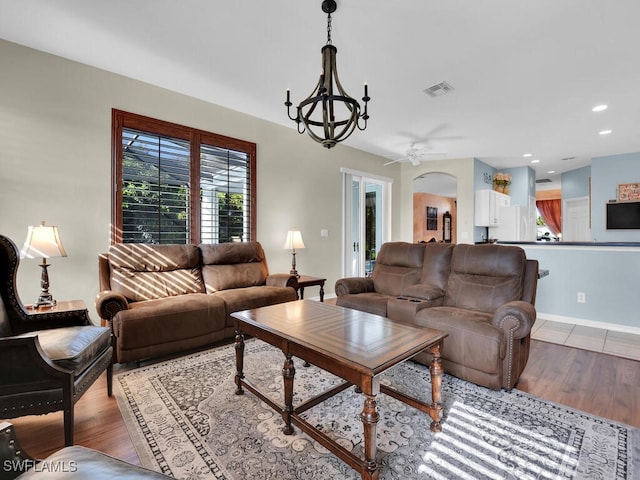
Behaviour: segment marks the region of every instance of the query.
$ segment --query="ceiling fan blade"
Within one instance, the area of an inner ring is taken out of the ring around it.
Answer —
[[[404,158],[400,158],[402,159],[393,160],[384,164],[383,166],[385,166],[390,165],[395,163],[404,161],[406,159]]]

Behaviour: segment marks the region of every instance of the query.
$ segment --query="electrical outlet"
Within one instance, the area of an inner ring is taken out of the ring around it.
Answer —
[[[586,303],[586,297],[585,292],[577,292],[577,302],[580,303]]]

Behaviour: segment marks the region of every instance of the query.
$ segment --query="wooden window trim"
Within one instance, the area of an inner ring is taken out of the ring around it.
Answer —
[[[119,193],[119,187],[122,183],[122,128],[129,128],[156,133],[189,141],[191,146],[190,155],[191,178],[200,178],[200,145],[205,144],[243,152],[247,154],[249,158],[250,177],[249,181],[250,195],[250,240],[255,241],[257,224],[256,169],[256,144],[254,143],[186,126],[112,108],[112,182],[111,205],[111,244],[122,243],[122,197]],[[198,195],[192,195],[190,209],[191,241],[196,244],[200,243],[200,208]],[[195,144],[199,148],[193,148]]]

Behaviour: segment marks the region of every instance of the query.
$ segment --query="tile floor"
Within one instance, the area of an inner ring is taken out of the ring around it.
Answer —
[[[619,332],[546,320],[537,320],[532,329],[532,339],[544,341],[618,356],[635,360],[640,360],[640,335]]]

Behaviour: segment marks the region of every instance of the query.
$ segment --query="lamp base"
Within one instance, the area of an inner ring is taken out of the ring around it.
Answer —
[[[38,298],[36,302],[32,305],[36,308],[45,307],[51,307],[55,306],[57,302],[53,298],[51,294],[43,292]]]
[[[294,248],[292,251],[292,267],[290,271],[290,275],[294,275],[299,278],[300,276],[296,268],[296,253]]]
[[[34,305],[35,308],[44,307],[51,307],[56,305],[56,302],[49,291],[49,285],[48,268],[49,264],[46,263],[46,259],[44,257],[40,266],[42,268],[41,281],[41,291],[40,295]]]

